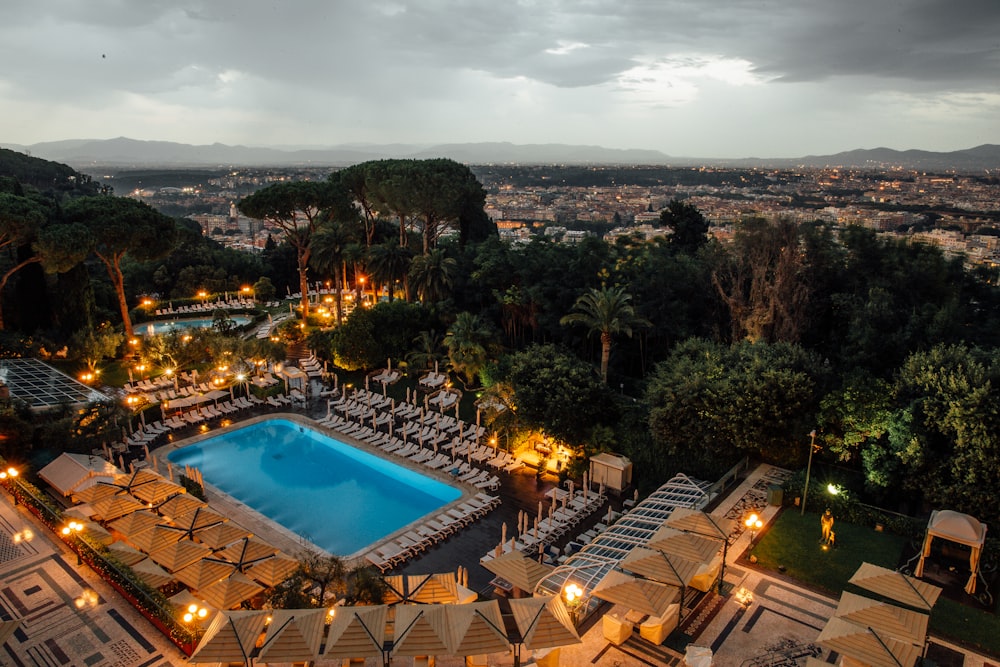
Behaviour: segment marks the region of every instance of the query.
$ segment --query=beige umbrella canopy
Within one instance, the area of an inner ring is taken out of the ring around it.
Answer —
[[[95,518],[106,522],[115,520],[134,512],[142,510],[147,507],[128,495],[117,495],[98,500],[92,503]]]
[[[395,609],[394,628],[394,637],[391,654],[403,656],[429,656],[450,654],[452,641],[446,613],[446,605],[397,605]]]
[[[882,634],[872,629],[835,616],[829,620],[817,639],[818,643],[827,648],[871,667],[913,667],[922,652],[920,647],[886,634]]]
[[[423,604],[453,604],[458,602],[458,584],[455,571],[447,573],[415,575],[392,575],[382,577],[388,587],[386,594],[385,601],[388,605],[403,602]]]
[[[151,553],[180,540],[182,536],[182,533],[162,525],[157,525],[150,529],[133,535],[128,537],[128,541],[136,547],[147,553]]]
[[[221,611],[212,620],[188,661],[190,663],[243,663],[249,667],[251,660],[250,656],[267,622],[268,612],[255,610]]]
[[[132,571],[142,580],[153,588],[159,588],[166,585],[175,579],[161,567],[148,558],[147,558],[131,566]]]
[[[510,642],[507,636],[498,601],[489,599],[489,601],[445,606],[447,619],[452,633],[451,654],[462,656],[504,652],[510,648]]]
[[[187,493],[184,487],[161,477],[160,479],[154,480],[138,485],[131,489],[131,495],[144,502],[154,505],[158,505],[174,495]]]
[[[216,582],[203,589],[198,589],[197,593],[209,604],[219,609],[231,609],[262,591],[263,587],[251,580],[240,572],[235,572],[226,578]]]
[[[922,646],[927,635],[929,615],[871,599],[844,591],[834,615],[865,627],[870,627],[880,634],[884,633]]]
[[[196,532],[205,529],[224,523],[228,520],[227,517],[221,515],[205,507],[199,507],[190,512],[174,518],[172,520],[176,530],[182,532],[183,536],[189,539],[195,537]]]
[[[275,555],[279,549],[255,537],[245,537],[213,555],[213,559],[225,560],[234,564],[241,570],[256,562]]]
[[[328,632],[324,649],[321,659],[328,660],[374,657],[381,657],[383,653],[388,608],[385,604],[376,606],[334,607],[335,613]]]
[[[722,545],[719,540],[681,531],[670,527],[662,526],[653,535],[647,543],[648,547],[688,560],[704,564],[710,561],[720,550]]]
[[[119,494],[122,491],[116,487],[106,483],[97,483],[72,495],[73,502],[82,503],[92,503],[98,500],[106,499]]]
[[[272,619],[268,626],[264,642],[256,658],[257,663],[283,663],[306,662],[318,660],[320,645],[322,640],[326,614],[326,609],[301,609],[297,610],[277,609],[272,612]]]
[[[149,557],[170,572],[175,572],[201,560],[212,552],[207,546],[190,540],[179,540],[149,553]]]
[[[162,518],[147,510],[142,510],[131,513],[110,523],[109,527],[122,535],[127,539],[134,535],[151,529],[162,522]]]
[[[290,577],[300,566],[300,562],[280,552],[274,556],[256,562],[248,567],[245,572],[249,577],[268,587],[276,586]]]
[[[114,542],[114,538],[108,530],[96,522],[86,520],[83,524],[83,534],[87,536],[91,541],[103,545],[108,545]]]
[[[126,565],[131,566],[146,558],[146,554],[123,542],[115,542],[107,546],[109,554]]]
[[[185,493],[176,495],[163,502],[156,508],[160,515],[171,519],[182,516],[191,512],[200,507],[206,507],[207,503],[191,495]]]
[[[93,515],[94,511],[92,507],[89,503],[81,503],[68,508],[63,511],[63,517],[81,520],[89,520]]]
[[[521,551],[513,550],[482,563],[483,567],[498,576],[504,579],[520,590],[528,592],[532,592],[538,582],[552,572],[554,568],[548,565],[542,564],[531,558],[526,557]]]
[[[622,605],[651,616],[660,617],[665,614],[669,606],[679,599],[680,591],[677,587],[634,577],[616,570],[611,570],[597,585],[592,591],[592,595],[609,602]]]
[[[685,588],[697,573],[700,567],[700,563],[672,555],[656,550],[643,547],[637,547],[632,550],[627,557],[620,562],[620,568],[659,582]]]
[[[229,545],[238,540],[253,535],[250,531],[231,521],[226,522],[201,529],[199,529],[195,535],[196,539],[213,549],[221,549]]]
[[[233,564],[202,559],[174,573],[175,579],[196,590],[202,590],[227,577],[236,571]]]
[[[581,643],[580,639],[569,613],[559,596],[536,596],[529,598],[510,599],[510,604],[521,638],[521,643],[530,650],[549,648]]]
[[[941,588],[898,572],[869,563],[863,563],[851,578],[849,583],[917,609],[930,611],[941,593]]]
[[[733,533],[737,526],[737,521],[730,519],[711,515],[699,510],[687,508],[675,508],[663,525],[674,529],[720,539],[727,539]]]

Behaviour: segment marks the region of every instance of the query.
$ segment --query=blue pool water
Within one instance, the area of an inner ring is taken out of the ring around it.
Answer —
[[[196,319],[175,320],[151,322],[142,324],[136,327],[137,330],[148,335],[158,335],[174,330],[178,330],[198,328],[212,328],[214,320],[211,318],[200,318]],[[231,319],[237,326],[242,326],[248,324],[252,319],[245,316],[232,316]]]
[[[270,419],[216,436],[174,451],[168,457],[171,463],[180,466],[188,465],[198,468],[207,482],[332,554],[344,556],[353,554],[404,526],[457,499],[462,494],[459,489],[398,465],[285,419]]]

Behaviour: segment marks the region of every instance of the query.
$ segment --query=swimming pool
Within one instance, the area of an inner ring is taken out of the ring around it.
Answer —
[[[148,335],[158,335],[174,330],[178,330],[198,328],[211,328],[214,322],[213,318],[198,318],[194,319],[160,321],[145,323],[136,327],[136,329]],[[238,326],[244,326],[250,322],[251,318],[244,316],[231,316],[231,320]]]
[[[212,437],[170,453],[167,460],[178,466],[190,465],[199,469],[205,481],[307,540],[335,555],[346,556],[357,554],[373,543],[462,496],[460,489],[351,446],[290,420],[278,418],[266,420]]]

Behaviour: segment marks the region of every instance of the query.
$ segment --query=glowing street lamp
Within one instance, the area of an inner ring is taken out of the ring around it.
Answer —
[[[199,641],[202,629],[201,624],[208,616],[208,609],[196,603],[193,603],[188,606],[186,611],[182,616],[182,621],[189,627],[191,632],[194,637],[196,643]]]
[[[61,529],[61,533],[66,541],[69,542],[72,538],[80,533],[84,530],[84,526],[82,523],[75,521],[71,521]],[[75,548],[77,555],[77,565],[83,565],[81,549],[78,543]]]
[[[581,587],[575,583],[569,583],[563,589],[563,595],[566,606],[570,613],[575,626],[578,621],[578,610],[583,600],[583,591]]]
[[[763,524],[757,513],[752,513],[747,518],[744,523],[746,527],[750,530],[750,546],[752,549],[756,532],[760,530]]]

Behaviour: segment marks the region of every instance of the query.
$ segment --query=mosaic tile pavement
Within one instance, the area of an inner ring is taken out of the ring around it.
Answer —
[[[4,496],[0,506],[0,620],[21,620],[21,626],[0,650],[0,664],[15,667],[168,667],[185,663],[182,654],[125,602],[85,566],[77,566],[75,555],[61,549],[18,508],[12,507],[9,496]]]

